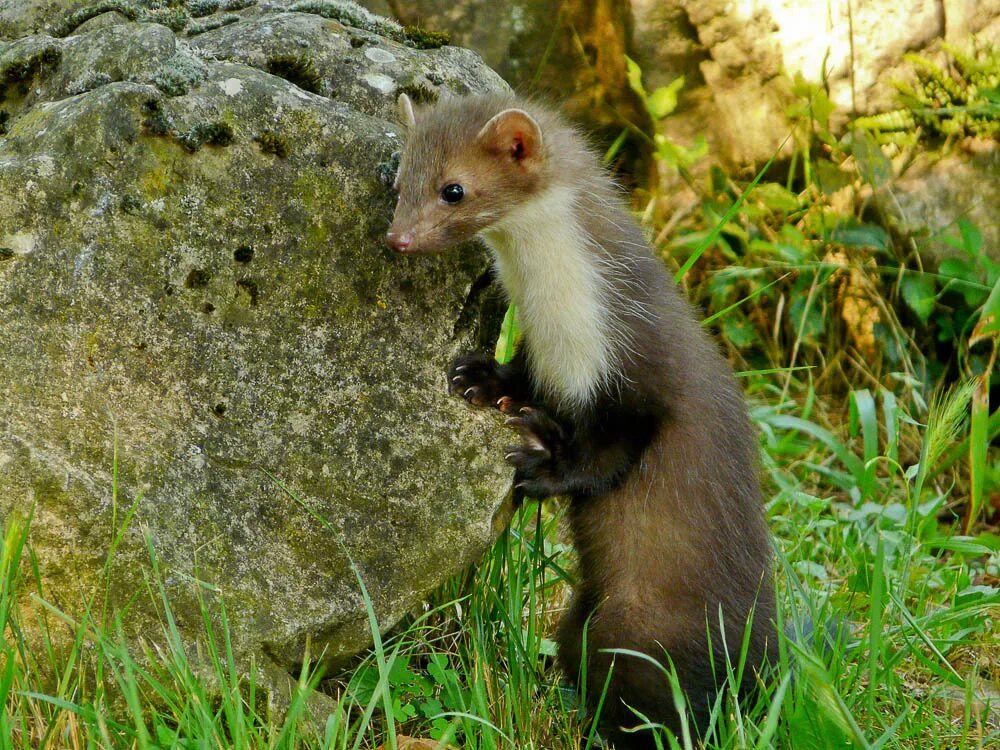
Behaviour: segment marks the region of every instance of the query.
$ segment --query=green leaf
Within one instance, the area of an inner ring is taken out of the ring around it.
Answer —
[[[438,699],[431,698],[418,704],[418,707],[423,716],[428,719],[436,716],[444,711],[444,707]]]
[[[860,480],[863,476],[865,470],[863,462],[846,448],[831,432],[820,426],[807,420],[788,415],[777,415],[770,420],[770,424],[777,429],[796,430],[804,433],[825,446],[835,455],[856,480]]]
[[[605,153],[602,159],[602,163],[606,166],[612,163],[620,151],[629,134],[628,128],[626,126],[621,132]]]
[[[803,340],[813,342],[819,339],[825,332],[825,318],[821,306],[814,301],[810,305],[807,293],[803,292],[791,298],[788,308],[788,318],[797,336],[801,335]],[[798,292],[803,290],[794,290]]]
[[[829,121],[832,114],[837,110],[837,106],[833,102],[827,95],[823,88],[817,86],[812,92],[810,105],[812,110],[812,119],[825,129],[829,129]]]
[[[825,567],[819,563],[809,560],[800,560],[795,562],[793,567],[801,575],[811,577],[819,581],[824,581],[828,580],[829,576]]]
[[[850,223],[835,227],[830,236],[831,242],[850,247],[869,247],[883,252],[887,250],[889,243],[889,237],[885,230],[878,225],[863,223]]]
[[[628,56],[625,56],[628,83],[634,92],[639,95],[641,99],[645,102],[648,98],[642,82],[642,73],[638,64]]]
[[[443,718],[436,718],[431,723],[431,728],[429,734],[431,738],[436,741],[440,741],[445,734],[445,732],[449,729],[450,723],[449,721]]]
[[[756,339],[756,333],[752,325],[744,318],[735,315],[724,318],[721,322],[721,331],[724,337],[734,346],[739,349],[744,349],[752,345]]]
[[[864,180],[875,187],[884,186],[892,177],[892,167],[890,159],[886,156],[877,142],[870,134],[864,131],[856,131],[851,134],[849,143],[850,151],[857,163],[859,172]]]
[[[984,286],[973,261],[968,261],[957,258],[950,258],[941,262],[939,269],[939,275],[970,283],[957,285],[957,289],[963,296],[966,304],[971,308],[979,307],[986,301],[988,293]]]
[[[709,175],[712,193],[718,194],[724,192],[728,189],[729,181],[729,177],[723,169],[717,165],[711,165],[709,169]]]
[[[720,234],[725,223],[729,222],[743,204],[747,195],[756,187],[769,169],[783,146],[788,137],[784,140],[765,165],[759,170],[751,182],[731,205],[724,216],[716,223],[711,231],[706,234],[694,251],[674,275],[674,283],[679,283],[704,252],[716,242],[721,240]]]
[[[855,593],[868,594],[872,587],[872,577],[869,568],[866,566],[858,569],[847,576],[848,590]]]
[[[520,332],[515,305],[510,304],[505,314],[495,349],[495,359],[501,364],[506,364],[513,358]]]
[[[985,600],[991,603],[996,600],[998,592],[996,588],[986,585],[972,585],[957,593],[955,597],[955,605],[966,605]]]
[[[817,162],[813,174],[814,180],[823,192],[831,194],[853,183],[854,177],[851,172],[841,168],[829,161],[825,160],[821,160]]]
[[[903,277],[901,283],[901,291],[904,300],[909,307],[919,318],[922,324],[926,325],[936,302],[936,292],[934,278],[928,275],[917,273],[906,273]]]
[[[974,329],[971,344],[981,339],[1000,336],[1000,278],[994,285],[981,311],[979,320]]]
[[[760,201],[770,211],[777,213],[790,213],[799,209],[801,205],[798,196],[778,183],[770,182],[761,184],[754,190],[753,197]]]
[[[972,557],[988,555],[994,552],[996,548],[983,543],[983,537],[934,535],[926,540],[927,547],[944,550]]]
[[[653,139],[656,149],[656,157],[663,160],[672,167],[689,167],[703,157],[707,152],[707,143],[702,136],[697,136],[695,142],[690,148],[686,148],[668,139],[662,133],[656,133]]]
[[[970,257],[975,258],[979,253],[982,247],[982,235],[978,228],[968,219],[964,217],[959,219],[958,224],[965,250],[969,253]]]
[[[379,681],[378,668],[374,665],[366,665],[356,672],[348,687],[348,691],[356,702],[362,705],[368,704],[372,699]]]
[[[886,456],[893,461],[898,461],[899,433],[899,414],[895,395],[889,389],[881,388],[883,418],[886,434],[885,440],[886,446]]]
[[[989,405],[989,378],[981,375],[977,380],[971,406],[969,459],[970,473],[969,506],[965,521],[965,532],[969,533],[986,503],[985,480],[989,441],[988,437]]]
[[[807,258],[811,255],[811,251],[806,248],[788,243],[782,242],[776,245],[779,257],[786,262],[794,264],[804,263]]]
[[[391,684],[398,685],[410,684],[418,678],[409,668],[409,658],[403,654],[395,658],[390,665],[388,675]]]
[[[974,265],[968,261],[957,258],[948,258],[940,263],[939,270],[940,275],[971,282],[977,282],[978,280]]]
[[[658,120],[663,118],[670,114],[676,109],[678,102],[678,96],[685,83],[685,76],[679,76],[666,86],[657,88],[648,98],[646,105],[653,119]]]
[[[853,438],[861,431],[864,466],[859,486],[864,496],[870,496],[875,488],[875,460],[879,456],[878,433],[878,419],[875,401],[869,389],[851,391],[849,402],[849,415],[850,431]]]

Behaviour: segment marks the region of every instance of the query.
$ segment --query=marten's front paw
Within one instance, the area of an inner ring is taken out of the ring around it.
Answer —
[[[473,405],[481,407],[493,406],[507,412],[504,406],[513,400],[506,392],[506,385],[498,369],[498,364],[494,358],[484,354],[473,354],[456,358],[448,370],[448,384],[450,392],[460,395]]]
[[[515,466],[514,489],[514,501],[519,504],[525,496],[540,499],[562,493],[564,484],[560,469],[566,440],[562,426],[544,411],[533,407],[520,407],[518,415],[508,419],[507,423],[521,435],[522,443],[509,449],[504,458]]]

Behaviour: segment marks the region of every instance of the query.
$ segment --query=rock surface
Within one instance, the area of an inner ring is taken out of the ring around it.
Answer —
[[[146,536],[182,632],[192,645],[202,626],[197,597],[224,598],[236,648],[291,671],[309,651],[332,663],[363,648],[370,640],[365,607],[347,556],[357,564],[383,628],[393,624],[439,582],[480,555],[495,535],[510,479],[495,445],[503,440],[495,420],[446,395],[443,374],[450,356],[471,347],[486,254],[474,247],[446,257],[396,258],[381,245],[393,204],[391,155],[401,144],[391,113],[400,89],[424,98],[504,86],[473,54],[453,47],[423,50],[396,25],[374,20],[348,2],[190,2],[171,19],[141,2],[92,3],[75,17],[66,13],[84,4],[4,0],[0,11],[0,289],[0,517],[29,516],[43,596],[76,617],[107,594],[131,634],[155,639],[160,632]],[[46,610],[26,600],[25,624],[43,622]],[[111,560],[112,539],[124,532]]]
[[[1000,150],[994,143],[978,152],[954,151],[946,155],[919,154],[891,187],[891,191],[877,196],[882,209],[897,219],[901,231],[912,237],[925,263],[935,269],[942,260],[952,257],[964,258],[962,253],[951,244],[958,235],[958,221],[963,218],[972,222],[983,236],[983,252],[995,262],[1000,262]]]

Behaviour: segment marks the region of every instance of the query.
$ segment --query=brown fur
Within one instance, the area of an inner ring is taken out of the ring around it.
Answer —
[[[506,251],[496,228],[517,207],[552,196],[554,187],[572,190],[574,227],[586,235],[586,263],[593,263],[605,285],[611,371],[583,401],[564,398],[540,382],[530,329],[514,363],[499,367],[486,356],[460,358],[451,372],[452,385],[476,405],[528,406],[512,420],[525,444],[510,453],[518,486],[529,496],[567,495],[573,537],[580,557],[580,586],[559,630],[559,660],[571,680],[579,676],[586,625],[588,701],[599,698],[612,658],[604,649],[632,649],[675,666],[696,727],[702,729],[725,673],[726,655],[736,665],[748,618],[753,622],[741,694],[749,695],[776,649],[771,550],[759,492],[755,440],[740,391],[726,362],[698,323],[694,311],[672,283],[583,139],[554,112],[529,102],[498,96],[448,100],[418,113],[402,159],[398,181],[400,196],[389,240],[407,234],[407,252],[433,251],[485,234],[497,253]],[[680,724],[666,680],[654,667],[636,657],[618,655],[602,715],[617,747],[653,747],[649,733],[623,734],[617,727],[640,724],[631,707],[676,731]],[[441,188],[454,181],[465,186],[467,199],[453,207],[439,199]],[[545,294],[546,289],[508,290],[509,294]],[[483,127],[502,112],[500,127]]]

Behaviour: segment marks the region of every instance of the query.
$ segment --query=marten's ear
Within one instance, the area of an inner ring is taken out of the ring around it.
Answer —
[[[413,105],[407,94],[403,93],[398,97],[397,104],[397,115],[399,122],[407,128],[411,129],[415,126],[416,122]]]
[[[541,157],[542,145],[542,135],[538,123],[525,111],[518,109],[507,109],[492,117],[478,133],[477,140],[489,150],[505,153],[522,165],[528,165],[535,162]]]

